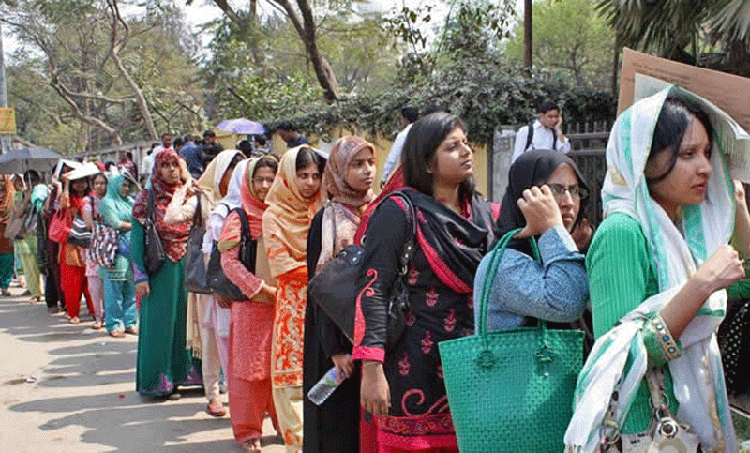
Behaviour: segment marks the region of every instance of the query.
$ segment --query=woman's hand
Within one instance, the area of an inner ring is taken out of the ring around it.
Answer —
[[[526,225],[521,232],[516,235],[517,238],[521,238],[538,235],[557,225],[563,225],[561,212],[558,205],[547,184],[540,187],[533,187],[522,192],[522,198],[518,199],[517,203],[526,220]]]
[[[276,287],[271,286],[263,282],[260,290],[251,300],[252,302],[256,302],[271,306],[275,305],[276,299]]]
[[[744,186],[742,182],[734,180],[735,197],[736,205],[735,219],[734,240],[731,242],[736,246],[743,257],[750,256],[750,211],[749,213],[746,199]]]
[[[363,360],[362,377],[360,394],[361,404],[366,411],[374,415],[387,415],[391,406],[389,385],[384,375],[382,363],[374,361]]]
[[[139,296],[143,297],[144,296],[148,296],[150,293],[150,289],[148,281],[143,281],[136,284],[136,292]]]
[[[734,248],[728,245],[723,245],[715,252],[711,256],[698,270],[693,278],[697,280],[703,288],[707,289],[709,295],[714,292],[725,288],[745,276],[744,268],[737,252]]]
[[[339,354],[331,357],[333,362],[336,367],[339,374],[348,378],[352,375],[353,371],[353,362],[351,354]]]
[[[593,236],[593,228],[589,219],[583,218],[571,233],[571,235],[579,251],[586,249],[590,243]]]
[[[132,228],[132,223],[127,221],[122,221],[121,224],[120,230],[124,232],[130,231]]]

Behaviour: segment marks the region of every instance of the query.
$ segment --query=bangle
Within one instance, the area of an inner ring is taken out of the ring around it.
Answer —
[[[656,316],[648,321],[649,325],[649,329],[653,331],[654,335],[664,354],[668,361],[674,360],[682,355],[681,349],[670,333],[665,322],[661,316],[657,314]]]

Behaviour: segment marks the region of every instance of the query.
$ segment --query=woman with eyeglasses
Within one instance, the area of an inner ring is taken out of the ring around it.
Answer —
[[[478,300],[486,277],[493,280],[488,301],[487,331],[507,329],[528,324],[536,319],[552,322],[569,323],[578,320],[583,314],[589,295],[584,259],[571,233],[581,224],[584,208],[589,197],[589,190],[573,160],[564,154],[547,150],[535,150],[522,154],[510,168],[508,188],[504,194],[498,228],[501,235],[519,228],[524,228],[510,243],[503,255],[496,275],[487,275],[489,264],[495,251],[484,257],[476,273],[474,284],[474,299]],[[541,264],[533,258],[529,235],[536,239],[541,257]],[[479,311],[475,310],[475,328],[479,318]]]

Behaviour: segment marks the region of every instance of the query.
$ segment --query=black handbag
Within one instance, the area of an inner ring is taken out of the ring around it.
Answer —
[[[154,275],[161,267],[166,257],[161,241],[159,237],[156,225],[155,202],[155,194],[153,188],[148,191],[148,198],[144,230],[144,254],[143,261],[146,272],[150,275]]]
[[[203,220],[201,205],[201,197],[198,193],[198,201],[196,211],[191,229],[188,236],[185,267],[185,276],[184,283],[185,289],[189,292],[200,294],[209,294],[213,293],[212,289],[208,286],[206,265],[204,263],[204,257],[202,249],[204,235],[206,230]]]
[[[322,268],[308,283],[308,298],[318,304],[340,329],[348,339],[353,341],[354,319],[356,300],[362,288],[358,286],[359,278],[363,271],[364,246],[350,245],[339,252],[335,258],[325,264]],[[411,221],[412,233],[406,242],[399,258],[397,278],[391,291],[388,304],[386,330],[386,350],[390,350],[398,343],[405,329],[405,314],[409,308],[409,289],[406,282],[409,264],[415,251],[417,226],[415,209],[409,197],[396,191],[390,198],[398,195],[407,206],[407,214]]]
[[[225,274],[221,266],[221,254],[216,241],[214,241],[207,269],[207,283],[214,293],[233,301],[247,301],[249,299]],[[247,269],[250,273],[255,273],[255,262],[257,250],[257,241],[251,239],[250,236],[246,213],[242,208],[238,207],[231,210],[230,212],[237,212],[241,223],[241,239],[238,259]]]
[[[88,229],[87,225],[81,216],[77,215],[73,221],[71,228],[67,237],[67,243],[77,246],[83,249],[87,249],[89,248],[92,236],[92,231]]]

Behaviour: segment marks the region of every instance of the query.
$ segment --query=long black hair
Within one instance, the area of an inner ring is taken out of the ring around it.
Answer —
[[[427,195],[432,196],[434,179],[433,173],[429,171],[435,160],[435,154],[439,146],[451,132],[457,128],[466,131],[466,127],[458,116],[448,113],[432,113],[421,118],[413,123],[405,141],[401,156],[404,174],[405,184]],[[474,194],[474,188],[473,177],[459,184],[459,200],[464,200]]]
[[[311,164],[315,164],[317,167],[321,175],[322,175],[325,166],[326,160],[311,148],[303,145],[298,151],[295,162],[295,171],[298,172],[304,169]]]
[[[668,168],[663,174],[646,179],[648,184],[656,183],[666,178],[673,170],[679,155],[680,149],[685,132],[689,126],[691,120],[690,116],[694,115],[705,128],[709,138],[709,150],[712,142],[713,128],[707,113],[703,111],[692,101],[673,95],[669,95],[666,100],[659,114],[654,130],[651,149],[648,159],[649,161],[664,150],[670,151],[670,158]]]

